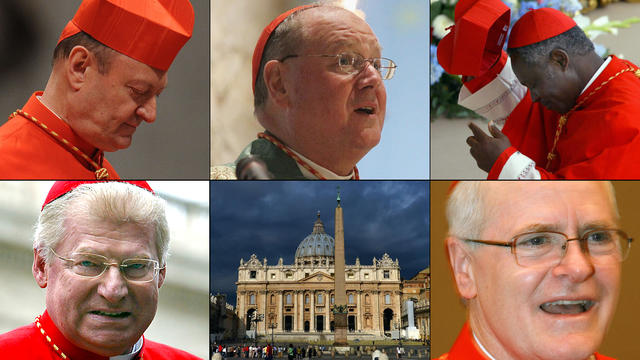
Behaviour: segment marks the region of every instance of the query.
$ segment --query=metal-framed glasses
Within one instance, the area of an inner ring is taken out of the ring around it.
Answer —
[[[89,253],[78,252],[71,254],[69,258],[61,256],[55,252],[52,248],[48,249],[58,258],[66,262],[66,266],[74,273],[80,276],[91,278],[96,278],[101,276],[109,266],[117,266],[124,277],[128,281],[141,283],[153,281],[163,267],[159,267],[159,262],[153,259],[137,258],[126,259],[119,262],[112,262],[105,256]]]
[[[488,245],[510,247],[519,265],[527,267],[541,265],[554,266],[560,263],[566,252],[569,241],[578,241],[583,252],[589,255],[594,263],[605,263],[614,260],[621,262],[626,259],[630,251],[632,239],[623,230],[613,229],[595,229],[587,232],[578,238],[569,238],[566,234],[552,231],[530,232],[517,235],[507,242],[487,240],[465,239],[466,241]]]
[[[367,63],[370,63],[380,74],[383,80],[388,80],[393,77],[397,66],[393,60],[381,57],[365,58],[361,55],[356,53],[346,52],[334,55],[298,55],[296,54],[288,55],[279,60],[282,62],[290,58],[301,57],[315,57],[336,58],[338,67],[341,72],[347,74],[355,74],[359,73],[365,69]]]

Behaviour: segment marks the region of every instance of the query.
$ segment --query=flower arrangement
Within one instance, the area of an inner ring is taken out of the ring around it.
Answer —
[[[448,74],[437,62],[437,44],[448,32],[447,28],[454,24],[454,11],[457,0],[430,0],[431,39],[430,48],[430,112],[432,120],[438,117],[456,118],[479,117],[476,113],[457,104],[458,94],[462,84],[460,76]],[[511,26],[527,11],[544,7],[551,7],[559,10],[572,17],[592,41],[598,36],[604,33],[610,33],[617,35],[618,29],[630,27],[634,23],[640,22],[640,18],[634,17],[621,21],[610,21],[607,16],[603,16],[591,22],[589,18],[581,14],[584,5],[578,0],[501,0],[511,9]],[[602,45],[594,43],[596,53],[602,57],[607,56],[609,51]]]

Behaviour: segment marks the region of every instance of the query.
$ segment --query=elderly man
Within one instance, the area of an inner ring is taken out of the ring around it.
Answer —
[[[621,263],[629,253],[631,240],[619,227],[619,217],[611,184],[606,182],[536,183],[504,182],[460,182],[451,192],[447,205],[449,232],[446,244],[451,269],[460,296],[466,304],[468,320],[450,351],[439,358],[452,360],[497,359],[541,359],[565,360],[611,359],[596,353],[615,312],[620,285]]]
[[[255,114],[259,122],[267,131],[258,135],[258,139],[245,148],[232,167],[212,167],[212,178],[223,178],[238,165],[239,172],[243,171],[240,161],[251,156],[263,162],[270,177],[280,179],[358,179],[357,162],[379,142],[386,110],[386,91],[382,80],[392,78],[396,66],[393,61],[381,57],[381,48],[377,38],[365,21],[346,9],[332,6],[310,5],[295,8],[284,13],[271,22],[262,32],[253,55],[253,82]]]
[[[129,147],[136,128],[143,122],[154,122],[156,115],[156,98],[167,85],[167,72],[174,58],[192,34],[194,19],[193,9],[189,0],[128,0],[124,1],[102,0],[84,0],[73,18],[63,30],[53,55],[53,68],[44,92],[35,92],[23,107],[9,116],[9,121],[0,128],[0,179],[118,179],[117,173],[104,157],[103,151],[114,151]]]
[[[489,126],[490,136],[475,125],[469,124],[473,134],[467,140],[471,154],[490,179],[551,179],[556,178],[599,179],[640,178],[640,169],[635,165],[640,157],[640,123],[635,115],[640,111],[640,70],[630,62],[611,56],[604,60],[595,53],[593,44],[571,18],[554,9],[542,8],[525,13],[514,25],[508,43],[509,60],[505,53],[498,57],[491,68],[475,77],[467,77],[459,96],[460,104],[495,122]],[[507,119],[501,132],[495,124]],[[474,36],[460,30],[459,37]],[[479,57],[493,57],[494,53],[486,52]],[[469,5],[473,9],[485,0]],[[470,3],[461,1],[458,6]]]
[[[146,182],[75,182],[55,182],[46,199],[35,229],[33,274],[39,286],[46,289],[46,310],[33,323],[0,336],[0,346],[4,357],[19,359],[109,359],[113,360],[146,359],[199,359],[193,355],[146,339],[143,334],[155,316],[158,300],[158,291],[164,282],[169,238],[164,201],[155,195]]]

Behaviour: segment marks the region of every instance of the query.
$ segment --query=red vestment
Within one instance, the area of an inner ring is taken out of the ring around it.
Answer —
[[[58,353],[63,352],[69,360],[107,360],[109,358],[89,352],[74,345],[61,334],[46,311],[40,318],[40,323],[46,335],[42,334],[35,322],[4,334],[0,335],[0,347],[2,354],[2,358],[28,360],[59,360],[63,358]],[[142,348],[134,359],[151,360],[190,360],[201,359],[184,351],[151,341],[144,338]],[[46,336],[50,338],[51,342],[47,341]],[[53,348],[55,344],[58,349]]]
[[[0,127],[0,179],[39,179],[62,180],[96,180],[95,169],[84,159],[80,155],[66,147],[52,135],[30,120],[18,114],[6,123]],[[103,152],[80,138],[69,126],[46,107],[36,96],[42,96],[42,92],[35,92],[30,98],[22,110],[32,116],[75,146],[101,166],[107,169],[110,179],[119,179],[118,175],[111,165],[104,157]]]
[[[507,149],[494,164],[489,174],[488,179],[497,179],[509,156],[517,150],[534,161],[542,179],[566,178],[575,179],[640,179],[640,118],[640,80],[633,72],[639,68],[629,62],[613,56],[610,63],[588,88],[576,100],[577,105],[605,81],[620,71],[629,67],[634,70],[619,75],[589,97],[582,105],[569,115],[558,140],[555,152],[556,156],[548,170],[544,168],[547,163],[547,156],[553,145],[560,114],[545,108],[540,103],[532,103],[529,92],[510,114],[502,131],[510,139],[512,147]]]
[[[449,352],[440,356],[437,360],[491,360],[479,347],[476,343],[468,323],[465,323],[458,337]],[[616,360],[596,353],[594,353],[596,360]]]

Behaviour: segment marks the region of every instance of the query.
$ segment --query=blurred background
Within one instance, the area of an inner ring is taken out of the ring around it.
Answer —
[[[448,261],[445,256],[444,240],[448,230],[445,214],[446,198],[451,181],[431,181],[431,274],[431,324],[432,356],[440,356],[451,348],[466,319],[466,310],[459,299],[449,268]],[[622,273],[621,290],[617,310],[604,342],[598,352],[604,355],[621,359],[637,359],[637,335],[640,331],[639,312],[637,305],[640,300],[640,285],[636,277],[640,272],[640,249],[632,247],[629,257],[622,263]],[[640,224],[637,220],[640,216],[640,181],[619,181],[614,183],[618,205],[622,220],[621,228],[636,240],[640,235]]]
[[[353,6],[365,13],[365,19],[378,37],[383,49],[382,56],[396,61],[398,68],[393,79],[385,81],[387,93],[387,107],[386,118],[381,140],[358,164],[361,179],[427,179],[429,166],[429,132],[427,106],[428,84],[428,3],[423,0],[404,0],[390,1],[368,0],[343,0],[344,5]],[[272,0],[268,1],[242,0],[228,1],[212,0],[211,109],[211,165],[217,165],[233,162],[242,150],[262,129],[253,115],[253,96],[251,86],[251,58],[258,38],[263,28],[284,11],[313,1]]]
[[[167,201],[167,217],[170,229],[170,256],[167,263],[166,280],[160,291],[157,315],[145,335],[149,339],[183,349],[204,358],[208,357],[208,328],[209,226],[209,181],[187,182],[149,181],[150,185],[158,195]],[[0,186],[0,285],[0,334],[33,322],[35,317],[45,311],[45,289],[40,289],[32,275],[33,252],[32,247],[33,229],[43,202],[53,182],[41,182],[1,181]]]
[[[209,1],[191,0],[195,14],[194,35],[185,45],[174,61],[168,73],[169,84],[158,100],[157,119],[153,124],[144,123],[137,130],[130,148],[105,155],[121,177],[139,179],[209,179],[209,147],[209,84],[208,67],[210,35]],[[24,105],[33,92],[43,90],[50,75],[53,51],[63,28],[73,17],[82,0],[49,1],[37,0],[1,0],[0,5],[0,62],[0,94],[0,125],[4,124],[11,113]]]

